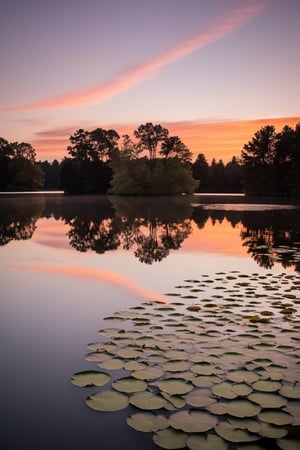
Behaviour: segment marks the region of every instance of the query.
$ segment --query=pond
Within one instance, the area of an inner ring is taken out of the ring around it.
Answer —
[[[2,422],[0,442],[7,450],[32,449],[87,450],[180,448],[201,449],[299,449],[300,405],[300,274],[300,205],[269,199],[248,199],[241,195],[223,196],[200,195],[162,198],[72,197],[50,194],[0,195],[1,334],[1,398]]]

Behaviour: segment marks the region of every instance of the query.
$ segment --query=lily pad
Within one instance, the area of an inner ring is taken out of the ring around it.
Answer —
[[[222,422],[217,425],[216,424],[215,430],[217,434],[226,440],[230,442],[240,443],[243,442],[248,442],[255,441],[259,439],[259,436],[255,434],[251,433],[246,430],[238,429],[233,426],[227,422]]]
[[[84,387],[97,386],[97,387],[102,386],[110,382],[110,375],[106,373],[102,372],[94,371],[83,371],[74,374],[71,379],[71,383],[75,385],[80,387]]]
[[[92,395],[87,398],[86,402],[89,407],[93,409],[98,411],[109,412],[121,410],[127,407],[129,403],[128,396],[118,392],[110,390],[104,390]]]
[[[173,413],[169,418],[169,423],[172,428],[178,429],[187,432],[191,433],[195,432],[196,433],[205,432],[215,427],[218,421],[215,416],[211,414],[206,412],[196,411],[188,411],[186,410]]]
[[[163,408],[166,404],[166,400],[161,396],[153,393],[149,391],[141,391],[143,392],[138,392],[133,394],[130,398],[130,403],[138,408],[142,409],[143,410],[155,410]]]
[[[193,385],[191,382],[187,381],[184,379],[177,379],[171,378],[169,379],[163,380],[158,383],[158,388],[159,386],[160,390],[165,392],[171,395],[180,395],[185,394],[189,392],[193,389]]]
[[[276,394],[270,393],[260,392],[256,392],[249,395],[248,398],[250,401],[255,403],[259,405],[263,408],[280,408],[286,405],[287,403],[287,399]]]
[[[147,384],[145,381],[136,379],[137,378],[130,377],[126,377],[117,380],[112,383],[112,386],[115,390],[126,393],[130,393],[143,391],[147,388]]]
[[[167,429],[158,431],[158,432],[154,434],[153,439],[154,442],[160,447],[166,449],[181,449],[185,447],[186,440],[187,438],[187,434],[181,431],[172,429],[173,428],[169,428]]]
[[[127,418],[127,424],[131,427],[138,431],[147,432],[154,432],[168,428],[169,426],[167,418],[162,415],[156,415],[151,412],[139,412],[134,414]]]
[[[212,393],[218,397],[224,398],[227,399],[234,399],[238,397],[238,394],[235,393],[232,388],[233,388],[233,385],[230,383],[225,381],[217,384],[212,387]]]
[[[275,439],[282,438],[287,435],[288,432],[289,431],[284,428],[271,425],[263,422],[259,431],[259,433],[262,437]]]
[[[247,400],[243,400],[237,399],[238,400],[233,400],[225,404],[224,407],[225,411],[229,414],[235,417],[243,418],[244,417],[252,417],[257,415],[261,410],[261,408],[257,405]]]
[[[278,447],[283,450],[299,450],[300,446],[300,439],[278,439],[277,442]]]
[[[216,435],[210,434],[206,434],[208,435],[193,435],[188,438],[186,442],[187,447],[191,450],[226,450],[229,444],[220,437]]]
[[[279,410],[270,410],[266,411],[262,411],[258,416],[259,420],[273,425],[282,426],[286,425],[291,424],[294,420],[293,416],[286,412]]]
[[[279,390],[281,386],[281,383],[277,381],[269,380],[258,380],[252,384],[252,387],[256,390],[266,392],[274,392]]]
[[[210,391],[206,391],[202,389],[194,389],[190,392],[184,397],[187,404],[191,406],[199,408],[201,407],[205,407],[212,404],[216,402],[216,399],[210,396]]]
[[[288,385],[282,386],[282,387],[279,392],[283,396],[292,399],[300,399],[300,386],[299,384],[297,385]]]

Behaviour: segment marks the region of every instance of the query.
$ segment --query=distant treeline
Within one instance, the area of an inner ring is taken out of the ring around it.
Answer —
[[[100,128],[90,131],[79,129],[70,138],[71,145],[67,147],[68,155],[61,162],[36,161],[36,152],[30,144],[15,142],[11,143],[0,137],[0,191],[51,190],[61,189],[68,194],[156,195],[166,195],[197,192],[244,192],[249,195],[277,195],[291,197],[300,197],[300,122],[294,129],[286,125],[278,134],[273,125],[264,126],[255,133],[251,141],[244,145],[240,156],[234,156],[228,164],[213,159],[210,164],[203,153],[199,153],[193,163],[192,153],[178,136],[170,136],[167,129],[158,124],[147,123],[135,129],[133,139],[128,135],[121,136],[114,130],[107,130]]]

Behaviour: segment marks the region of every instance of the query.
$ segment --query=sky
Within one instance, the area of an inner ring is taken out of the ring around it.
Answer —
[[[195,158],[201,152],[209,162],[213,158],[227,162],[234,156],[239,156],[243,147],[263,125],[273,124],[278,132],[287,124],[293,127],[300,121],[300,60],[298,56],[300,39],[300,0],[143,0],[2,0],[0,19],[0,136],[11,142],[28,142],[35,148],[38,160],[63,159],[67,154],[70,136],[80,127],[90,131],[96,128],[115,129],[120,136],[126,133],[132,136],[138,126],[147,122],[158,123],[168,128],[170,135],[177,135],[190,148]]]

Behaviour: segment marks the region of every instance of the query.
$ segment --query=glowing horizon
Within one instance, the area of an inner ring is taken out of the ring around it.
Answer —
[[[244,144],[251,140],[255,132],[265,125],[274,125],[279,133],[286,124],[294,128],[296,124],[300,122],[300,116],[288,117],[266,118],[245,120],[203,121],[187,121],[168,123],[162,121],[162,125],[168,128],[171,135],[178,135],[193,153],[195,159],[199,153],[203,153],[209,162],[214,158],[217,160],[222,159],[224,163],[230,161],[233,156],[239,157]],[[67,147],[70,143],[69,138],[80,126],[60,128],[36,133],[36,137],[31,142],[38,154],[38,159],[55,159],[60,160],[67,155]],[[101,126],[106,129],[115,129],[120,135],[127,134],[133,136],[133,132],[140,124],[109,124]],[[86,128],[90,131],[98,126],[94,125]],[[66,136],[66,131],[70,135]]]

